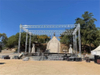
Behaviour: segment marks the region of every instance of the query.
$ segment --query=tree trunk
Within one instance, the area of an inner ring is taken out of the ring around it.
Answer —
[[[91,42],[90,44],[90,54],[91,52]]]

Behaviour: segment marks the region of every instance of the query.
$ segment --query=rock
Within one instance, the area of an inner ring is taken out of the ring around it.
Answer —
[[[29,57],[25,57],[24,59],[23,57],[23,61],[28,61],[29,59]]]
[[[9,55],[4,55],[3,54],[2,59],[10,59]]]
[[[19,59],[19,57],[17,56],[15,56],[11,59]]]

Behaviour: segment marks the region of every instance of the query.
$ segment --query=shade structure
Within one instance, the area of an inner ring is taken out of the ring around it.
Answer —
[[[96,49],[92,50],[91,53],[93,55],[99,55],[100,57],[100,44]]]
[[[35,45],[34,43],[32,49],[31,53],[35,53]]]
[[[50,53],[60,53],[60,43],[58,39],[54,36],[47,44],[47,49],[45,50],[49,50]]]

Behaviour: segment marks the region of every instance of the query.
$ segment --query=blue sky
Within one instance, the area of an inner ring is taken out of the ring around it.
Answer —
[[[6,33],[8,37],[9,37],[16,34],[18,31],[19,33],[19,25],[22,24],[33,25],[52,24],[71,24],[75,23],[75,19],[79,17],[81,17],[82,13],[83,15],[85,11],[89,11],[89,12],[93,13],[95,19],[96,17],[97,21],[95,23],[97,27],[100,27],[100,0],[0,0],[0,33]]]

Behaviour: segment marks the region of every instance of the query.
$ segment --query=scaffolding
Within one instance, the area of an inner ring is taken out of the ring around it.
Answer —
[[[79,54],[81,54],[81,41],[80,28],[80,24],[71,24],[57,25],[22,25],[20,24],[19,38],[18,45],[18,53],[20,53],[20,48],[21,38],[21,34],[22,30],[27,33],[26,34],[25,51],[26,54],[27,50],[27,45],[28,41],[27,43],[28,37],[28,33],[30,35],[29,42],[29,47],[28,51],[30,54],[31,50],[31,36],[34,35],[43,35],[52,36],[54,33],[58,36],[62,35],[60,34],[65,35],[72,35],[73,37],[73,51],[74,49],[77,55],[77,49],[79,49]],[[77,48],[77,42],[79,46],[78,47],[80,48]],[[78,37],[78,42],[77,40]]]

